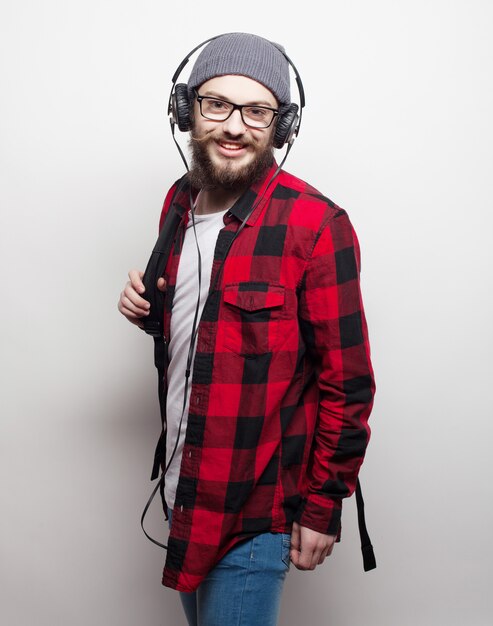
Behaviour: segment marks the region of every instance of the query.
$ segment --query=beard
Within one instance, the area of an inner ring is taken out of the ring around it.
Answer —
[[[256,151],[253,159],[243,167],[237,169],[232,161],[220,166],[215,165],[210,158],[208,148],[218,137],[211,133],[202,138],[190,137],[189,144],[192,155],[191,168],[189,174],[189,179],[192,186],[201,189],[208,189],[219,188],[234,192],[241,192],[263,177],[274,161],[274,156],[272,139],[264,148],[258,148],[256,141],[250,140],[247,145],[253,147]]]

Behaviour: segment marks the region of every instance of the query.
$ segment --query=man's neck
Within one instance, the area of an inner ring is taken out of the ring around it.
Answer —
[[[212,189],[202,189],[199,193],[196,200],[195,213],[198,215],[204,215],[224,211],[230,208],[240,196],[242,192],[226,190],[221,188],[214,188]]]

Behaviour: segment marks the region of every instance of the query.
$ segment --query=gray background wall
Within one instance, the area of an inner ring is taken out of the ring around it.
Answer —
[[[183,5],[149,0],[54,1],[3,0],[0,6],[1,313],[1,424],[0,475],[3,513],[0,519],[1,622],[10,625],[184,625],[176,594],[159,585],[164,554],[146,540],[139,528],[139,517],[149,492],[150,463],[159,425],[151,340],[130,325],[116,312],[117,299],[130,267],[143,267],[155,239],[162,200],[169,184],[184,171],[170,136],[165,111],[172,73],[184,55],[204,38],[232,30],[255,32],[284,44],[304,79],[307,101],[302,130],[286,166],[347,209],[359,234],[363,256],[362,280],[378,387],[372,422],[373,437],[361,475],[379,569],[364,575],[360,560],[354,499],[345,504],[342,541],[329,561],[313,573],[290,572],[280,618],[283,626],[482,626],[491,623],[492,498],[490,457],[492,432],[491,371],[492,86],[492,2],[476,0],[353,1],[299,2],[212,5],[191,0]],[[148,520],[151,532],[162,533],[158,504]]]

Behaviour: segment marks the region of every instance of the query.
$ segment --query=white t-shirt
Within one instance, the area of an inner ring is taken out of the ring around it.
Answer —
[[[168,463],[176,443],[180,419],[184,413],[176,452],[165,478],[165,498],[168,506],[173,509],[179,475],[186,429],[191,388],[192,374],[189,379],[185,409],[183,413],[183,401],[185,386],[185,375],[193,322],[196,307],[199,284],[198,273],[199,266],[197,246],[191,215],[189,215],[177,275],[173,304],[170,329],[167,403],[166,407],[167,421],[167,440],[166,463]],[[195,216],[195,229],[201,256],[201,273],[200,300],[198,316],[199,321],[209,291],[214,252],[219,232],[224,226],[223,218],[226,211],[215,213]],[[192,354],[195,357],[196,344]]]

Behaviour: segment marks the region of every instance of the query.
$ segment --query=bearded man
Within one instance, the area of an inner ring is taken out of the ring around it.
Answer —
[[[373,402],[374,382],[359,283],[360,254],[356,235],[345,211],[308,184],[277,167],[273,151],[291,140],[298,120],[289,90],[289,60],[282,47],[258,36],[234,32],[212,39],[198,56],[187,85],[174,95],[181,129],[190,127],[191,171],[170,188],[163,207],[161,226],[170,212],[178,213],[180,220],[167,266],[157,285],[165,294],[164,335],[167,339],[165,458],[160,460],[164,472],[164,496],[171,524],[163,584],[179,590],[190,626],[273,626],[277,623],[282,587],[291,562],[300,570],[314,570],[331,552],[340,532],[342,499],[353,494],[369,437],[368,419]],[[140,326],[150,311],[140,270],[132,270],[119,300],[119,310],[131,322]]]

